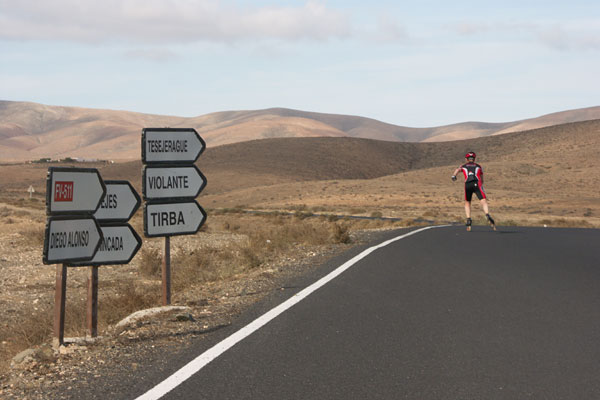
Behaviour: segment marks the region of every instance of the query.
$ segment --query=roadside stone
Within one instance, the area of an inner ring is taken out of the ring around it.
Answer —
[[[68,355],[81,351],[87,350],[87,346],[81,346],[73,344],[68,344],[70,345],[61,345],[59,348],[59,354],[64,355]]]
[[[193,314],[187,313],[179,313],[181,314],[177,314],[174,319],[177,322],[185,322],[189,321],[190,322],[194,322],[195,320],[192,315]]]
[[[132,326],[144,320],[166,312],[178,311],[182,312],[189,311],[191,307],[181,306],[165,306],[163,307],[157,307],[139,311],[132,314],[127,317],[116,324],[115,328],[118,334],[122,332]]]
[[[36,350],[32,348],[29,348],[19,353],[15,356],[13,357],[11,367],[14,367],[33,361]]]
[[[56,355],[54,350],[51,345],[47,344],[42,346],[41,346],[36,353],[36,358],[41,361],[44,362],[52,362],[56,360]]]

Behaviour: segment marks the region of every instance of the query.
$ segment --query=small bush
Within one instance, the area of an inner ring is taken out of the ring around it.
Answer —
[[[153,278],[160,277],[162,268],[162,256],[161,252],[157,249],[142,249],[142,255],[141,260],[139,266],[139,271],[142,276],[149,278]]]
[[[439,216],[439,211],[435,210],[426,210],[422,215],[422,217],[426,218],[429,217],[435,217]]]
[[[99,299],[98,321],[99,329],[115,324],[127,316],[134,312],[145,309],[158,306],[161,298],[161,290],[159,285],[143,285],[137,282],[131,281],[120,283],[117,294],[105,297],[100,294]]]
[[[31,245],[43,247],[45,239],[45,226],[35,224],[31,224],[23,229],[19,232],[23,237],[27,239],[27,243]]]
[[[294,213],[294,215],[295,217],[301,220],[311,217],[314,215],[312,212],[306,211],[301,211],[299,210]]]
[[[579,219],[580,220],[569,220],[562,218],[556,219],[545,219],[539,222],[542,224],[550,226],[559,227],[585,228],[590,228],[594,226],[587,221]]]
[[[243,265],[250,269],[256,268],[260,266],[263,262],[261,255],[264,251],[262,248],[258,247],[250,241],[247,244],[240,247],[239,252]]]
[[[181,252],[172,259],[171,265],[173,285],[176,290],[184,288],[199,283],[218,280],[223,278],[228,275],[226,268],[222,268],[222,264],[221,260],[230,256],[221,256],[218,250],[210,248],[196,249],[190,252]]]
[[[349,213],[353,215],[359,214],[363,214],[366,213],[366,210],[361,208],[353,208],[349,210]]]
[[[45,343],[52,337],[53,331],[53,305],[47,304],[38,307],[38,310],[31,309],[23,314],[24,318],[17,323],[0,327],[0,337],[9,342],[15,354],[25,349]]]
[[[348,227],[346,225],[338,224],[333,224],[332,228],[333,232],[332,235],[334,244],[335,243],[339,243],[346,244],[351,242],[351,239]]]

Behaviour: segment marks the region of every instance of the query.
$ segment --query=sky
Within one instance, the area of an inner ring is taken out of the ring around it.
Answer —
[[[600,105],[600,1],[505,0],[501,1],[397,1],[311,0],[307,1],[129,0],[0,0],[0,100],[28,101],[51,105],[110,109],[191,117],[213,112],[281,107],[317,112],[357,115],[403,126],[428,127],[468,121],[508,122],[571,109]]]

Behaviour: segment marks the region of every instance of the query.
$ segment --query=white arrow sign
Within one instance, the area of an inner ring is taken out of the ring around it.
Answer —
[[[206,212],[201,208],[197,202],[193,202],[157,204],[146,204],[144,208],[144,232],[147,237],[166,236],[193,234],[197,232],[206,220]]]
[[[171,199],[196,198],[206,185],[206,178],[195,165],[181,167],[145,167],[143,173],[143,195],[145,200],[152,199]]]
[[[47,188],[47,206],[49,215],[68,214],[77,214],[94,213],[97,209],[106,192],[106,188],[97,169],[89,168],[77,168],[51,167],[48,169]]]
[[[84,262],[70,263],[74,265],[89,266],[111,265],[120,264],[126,264],[131,261],[138,251],[142,244],[142,240],[132,227],[128,224],[120,226],[102,226],[103,239],[96,254],[92,260]]]
[[[131,184],[127,181],[117,181],[105,180],[106,190],[106,194],[94,216],[99,222],[127,222],[135,213],[141,204],[141,200],[138,194]]]
[[[89,260],[93,258],[100,244],[102,238],[100,227],[97,222],[93,217],[56,217],[49,219],[46,227],[43,257],[43,262],[46,264],[64,263]]]
[[[204,140],[199,136],[195,129],[189,128],[144,128],[142,131],[142,161],[144,164],[151,163],[164,164],[191,163],[195,162],[206,147]]]

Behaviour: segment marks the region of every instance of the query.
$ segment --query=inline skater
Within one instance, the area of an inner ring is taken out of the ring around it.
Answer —
[[[457,180],[457,174],[462,170],[465,180],[465,203],[466,223],[467,231],[471,231],[472,220],[471,217],[471,203],[472,195],[475,194],[480,201],[487,220],[492,228],[496,231],[495,221],[490,215],[486,195],[483,186],[483,170],[481,166],[475,162],[476,154],[470,151],[465,156],[467,162],[455,170],[451,177],[453,181]]]

